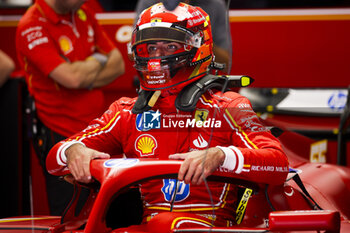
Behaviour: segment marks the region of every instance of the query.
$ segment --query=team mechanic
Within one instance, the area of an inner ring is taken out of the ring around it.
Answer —
[[[107,103],[107,94],[102,87],[106,86],[124,73],[124,60],[119,50],[108,37],[94,16],[93,12],[84,4],[85,0],[36,0],[23,16],[18,24],[16,38],[16,45],[18,60],[25,73],[28,90],[35,102],[36,110],[32,112],[32,120],[35,124],[33,128],[33,145],[45,172],[46,185],[50,210],[50,215],[61,215],[73,195],[73,187],[46,172],[45,164],[46,156],[53,145],[62,140],[84,129],[89,122],[102,114],[111,103]]]
[[[288,162],[279,142],[260,122],[247,99],[239,94],[230,91],[224,92],[211,88],[207,90],[192,103],[193,95],[203,83],[202,79],[217,82],[217,77],[207,73],[213,58],[211,28],[208,15],[200,8],[181,3],[174,11],[168,11],[159,3],[147,9],[140,15],[132,39],[132,49],[135,60],[135,66],[138,71],[142,90],[137,99],[122,98],[113,103],[101,118],[95,119],[86,129],[72,137],[55,145],[48,155],[47,166],[49,173],[60,175],[70,172],[78,181],[89,183],[92,179],[89,169],[91,159],[102,158],[110,158],[110,155],[124,154],[127,158],[151,158],[184,160],[178,173],[179,189],[183,191],[177,194],[171,213],[171,197],[169,190],[172,180],[152,181],[142,185],[141,190],[144,203],[143,223],[139,229],[149,229],[154,225],[159,233],[159,219],[166,219],[167,227],[174,225],[173,221],[176,217],[185,216],[191,221],[182,221],[180,226],[211,226],[213,220],[214,226],[229,226],[235,224],[235,209],[237,205],[237,187],[226,183],[208,182],[213,197],[214,207],[212,206],[203,179],[217,169],[226,169],[247,178],[252,177],[259,177],[261,182],[268,183],[273,180],[284,180],[288,171]],[[213,207],[215,208],[215,216],[211,216]]]

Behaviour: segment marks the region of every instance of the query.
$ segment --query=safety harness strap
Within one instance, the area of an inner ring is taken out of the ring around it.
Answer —
[[[299,187],[308,198],[313,202],[315,210],[316,209],[323,210],[316,202],[309,193],[306,189],[298,173],[296,173],[292,178],[294,181]]]

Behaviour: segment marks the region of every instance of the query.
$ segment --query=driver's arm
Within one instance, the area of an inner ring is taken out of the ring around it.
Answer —
[[[169,159],[173,159],[184,160],[180,168],[178,175],[178,179],[187,183],[197,184],[198,185],[202,183],[203,179],[207,177],[215,171],[216,169],[224,164],[226,156],[224,152],[218,148],[214,147],[206,150],[201,150],[184,153],[174,154],[169,156]]]
[[[126,124],[121,123],[124,119],[121,115],[119,102],[115,101],[110,107],[100,118],[94,119],[86,129],[54,145],[51,149],[46,160],[46,167],[48,172],[53,175],[64,175],[70,173],[74,176],[75,179],[81,182],[90,182],[91,178],[90,170],[90,162],[92,159],[101,158],[107,159],[111,155],[114,157],[122,157],[122,147],[119,140],[121,130],[119,128]]]
[[[110,158],[110,155],[106,153],[101,152],[88,148],[82,144],[78,143],[76,143],[67,148],[65,152],[67,164],[67,166],[70,172],[77,181],[85,183],[90,183],[91,181],[90,164],[91,160],[99,158],[102,159],[106,159]]]
[[[264,127],[252,109],[249,101],[244,97],[239,97],[229,104],[224,113],[224,118],[228,123],[232,130],[231,136],[226,141],[232,145],[217,146],[204,150],[178,154],[170,155],[169,159],[183,159],[184,161],[179,170],[178,179],[183,180],[187,183],[199,184],[208,176],[221,166],[245,179],[263,183],[276,183],[284,181],[288,173],[288,160],[278,139],[274,137],[268,129]],[[238,106],[245,106],[244,108]]]

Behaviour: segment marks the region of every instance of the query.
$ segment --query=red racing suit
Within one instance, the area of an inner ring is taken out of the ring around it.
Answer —
[[[152,110],[137,115],[131,112],[136,99],[122,98],[112,104],[102,117],[94,120],[85,130],[67,140],[56,144],[50,152],[47,159],[47,169],[51,174],[60,175],[67,173],[66,160],[64,149],[72,143],[82,143],[91,148],[114,155],[123,154],[129,158],[155,158],[167,160],[170,154],[180,153],[220,146],[233,155],[234,165],[230,170],[248,179],[254,177],[255,181],[267,183],[279,180],[284,180],[288,172],[288,161],[278,140],[260,123],[259,119],[252,109],[248,99],[234,92],[222,92],[214,90],[209,90],[200,97],[195,110],[191,112],[180,112],[174,106],[176,95],[171,95],[159,98]],[[195,185],[179,183],[172,212],[188,212],[210,217],[213,208],[205,185]],[[170,210],[171,190],[174,180],[164,179],[160,181],[152,181],[141,185],[141,191],[144,203],[144,219],[149,220],[153,216],[158,213]],[[233,184],[208,182],[213,199],[216,218],[224,220],[234,222],[237,199],[237,188]]]

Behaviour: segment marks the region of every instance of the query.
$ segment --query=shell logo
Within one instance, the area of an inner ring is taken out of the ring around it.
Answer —
[[[136,139],[135,144],[135,150],[139,152],[141,157],[146,156],[154,155],[155,150],[157,147],[157,142],[153,136],[149,134],[142,134]]]
[[[71,41],[68,37],[64,36],[61,36],[59,39],[59,43],[61,50],[65,55],[69,53],[73,50],[72,42]]]

